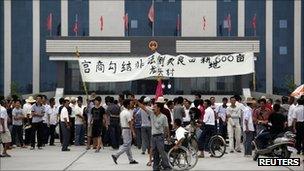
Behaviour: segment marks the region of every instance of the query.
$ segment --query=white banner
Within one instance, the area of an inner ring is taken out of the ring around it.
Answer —
[[[171,55],[162,55],[157,52],[147,57],[80,57],[79,60],[80,71],[84,82],[119,82],[135,80],[146,78],[154,76],[189,78],[190,77],[214,77],[223,76],[242,75],[252,73],[254,72],[254,56],[252,52],[235,54],[198,57],[191,57],[184,55],[173,56]]]

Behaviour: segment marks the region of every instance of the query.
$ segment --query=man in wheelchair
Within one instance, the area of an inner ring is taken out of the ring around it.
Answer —
[[[187,136],[188,131],[181,126],[182,123],[180,119],[175,119],[174,121],[175,137],[176,139],[175,144],[173,148],[176,149],[177,149],[182,145],[184,145],[184,141],[186,138],[186,134]]]

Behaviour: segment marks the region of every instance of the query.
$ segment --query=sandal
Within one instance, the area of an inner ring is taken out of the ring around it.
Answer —
[[[152,162],[149,162],[145,165],[150,166],[152,165]]]
[[[205,156],[201,154],[197,156],[199,157],[197,158],[204,158]]]

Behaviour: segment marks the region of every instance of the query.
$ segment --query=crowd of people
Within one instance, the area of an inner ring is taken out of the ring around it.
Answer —
[[[251,143],[256,135],[270,124],[270,133],[276,135],[287,130],[293,131],[296,135],[296,148],[298,153],[304,155],[304,97],[297,99],[285,96],[274,101],[265,97],[257,98],[248,98],[244,100],[238,95],[227,98],[223,98],[221,103],[216,103],[215,96],[208,99],[202,99],[200,94],[196,94],[193,102],[180,96],[171,100],[160,96],[156,99],[144,96],[136,99],[134,95],[119,95],[117,101],[114,97],[108,96],[103,100],[93,92],[88,100],[81,97],[67,97],[58,99],[60,105],[56,105],[56,98],[48,98],[44,95],[38,95],[34,98],[31,96],[24,100],[16,98],[0,99],[0,140],[3,144],[3,151],[0,157],[10,157],[7,151],[12,148],[18,148],[43,149],[46,145],[54,146],[57,135],[60,140],[62,151],[70,151],[69,146],[86,146],[87,151],[93,148],[97,153],[105,146],[109,146],[119,151],[111,156],[116,164],[120,155],[126,153],[131,164],[139,163],[132,156],[131,147],[133,143],[144,154],[149,154],[147,166],[153,165],[153,169],[157,169],[161,164],[163,168],[169,168],[168,161],[164,147],[164,140],[172,136],[172,131],[195,123],[197,130],[198,145],[200,152],[199,157],[203,158],[208,150],[208,142],[211,136],[218,133],[225,139],[229,140],[229,152],[243,153],[247,157],[252,155]],[[177,133],[178,140],[182,139],[181,133]]]

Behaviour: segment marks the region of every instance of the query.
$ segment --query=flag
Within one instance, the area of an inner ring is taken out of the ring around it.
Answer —
[[[52,30],[52,13],[49,13],[48,17],[47,18],[47,30],[50,31]]]
[[[257,18],[256,14],[255,14],[251,22],[252,26],[253,29],[256,30],[257,24]]]
[[[156,89],[155,98],[155,99],[159,99],[157,98],[163,96],[163,94],[162,81],[159,77]]]
[[[148,20],[149,18],[150,22],[154,23],[155,19],[154,6],[153,2],[151,6],[152,7],[150,7],[148,15]]]
[[[104,28],[103,21],[103,16],[100,16],[100,21],[99,22],[100,26],[100,30],[103,31],[103,26]]]
[[[206,17],[204,16],[203,15],[202,22],[202,27],[204,31],[206,28],[206,23],[207,25],[206,21]]]
[[[181,25],[180,20],[180,15],[178,13],[176,25],[176,30],[179,31],[180,31],[180,23]]]
[[[73,30],[76,35],[77,36],[79,28],[78,17],[77,13],[75,16],[75,21],[74,25]]]
[[[128,17],[128,13],[126,13],[123,18],[124,22],[125,31],[126,30],[128,30],[128,26],[129,22],[128,24],[129,20]]]

